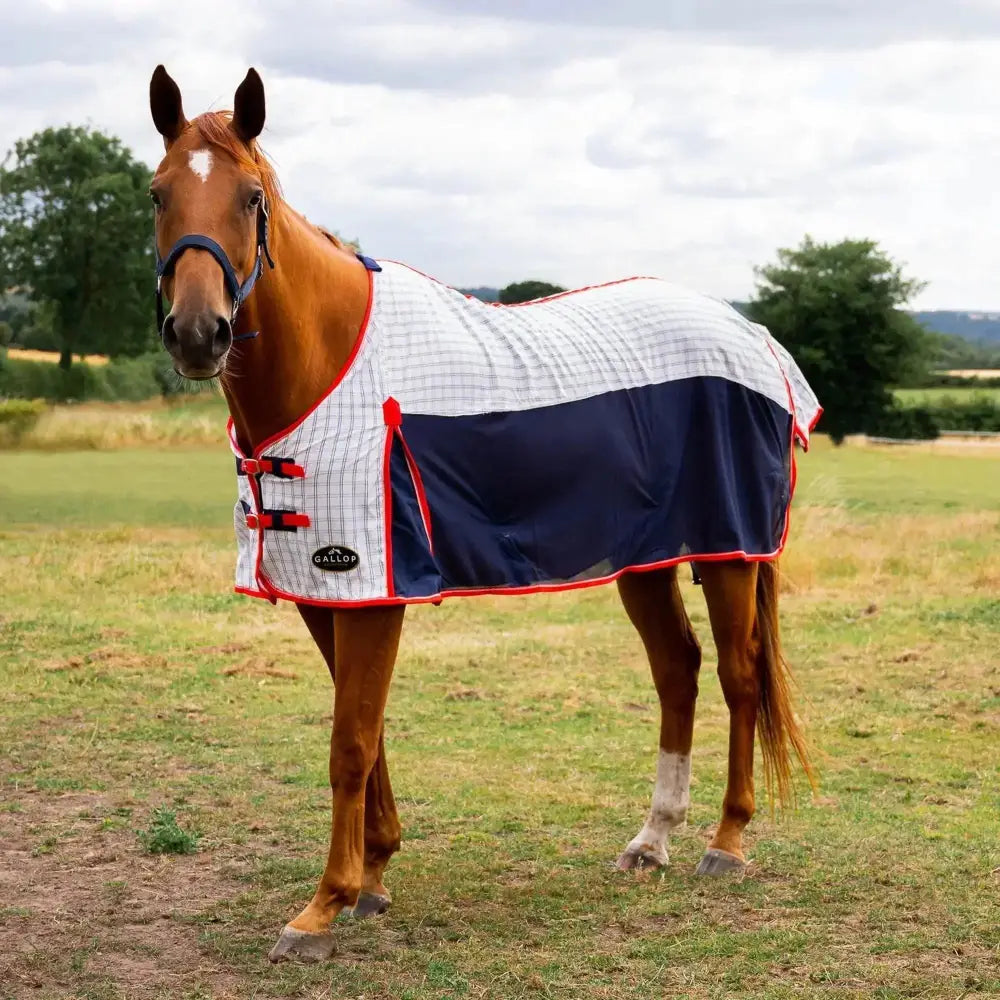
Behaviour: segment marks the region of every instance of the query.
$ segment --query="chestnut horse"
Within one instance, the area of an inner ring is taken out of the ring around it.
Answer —
[[[283,202],[274,172],[256,145],[266,117],[262,80],[252,68],[236,92],[233,113],[211,112],[187,121],[177,85],[160,65],[151,77],[151,114],[167,150],[151,184],[162,295],[172,304],[160,327],[163,343],[180,375],[193,379],[220,378],[243,454],[304,415],[347,365],[362,328],[369,297],[369,275],[357,256]],[[313,900],[284,929],[269,957],[326,958],[335,948],[330,922],[346,907],[359,917],[383,912],[391,900],[382,876],[402,837],[385,758],[383,716],[404,615],[404,605],[331,609],[299,603],[298,610],[335,680],[335,702],[329,764],[333,811],[328,859]],[[697,871],[702,875],[737,870],[746,865],[741,836],[755,809],[753,770],[755,731],[759,732],[767,781],[783,800],[790,790],[790,748],[809,772],[804,743],[790,705],[788,668],[782,656],[777,617],[778,581],[775,562],[736,560],[698,563],[718,658],[718,672],[730,716],[728,778],[720,821]],[[668,833],[684,821],[689,802],[690,759],[701,650],[682,603],[675,567],[623,574],[617,584],[624,607],[645,646],[661,708],[658,763],[651,809],[642,828],[616,861],[618,869],[655,868],[668,863]],[[253,337],[236,353],[232,341]]]

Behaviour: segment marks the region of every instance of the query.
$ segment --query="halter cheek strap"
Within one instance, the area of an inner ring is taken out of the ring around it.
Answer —
[[[177,261],[187,249],[196,248],[209,252],[222,269],[225,286],[232,301],[231,321],[235,320],[239,307],[248,296],[263,272],[265,258],[271,269],[275,267],[268,245],[268,215],[266,203],[263,199],[258,210],[257,221],[256,260],[249,277],[241,284],[233,266],[222,246],[209,237],[198,234],[191,234],[181,237],[171,248],[165,258],[161,258],[154,242],[156,254],[156,304],[158,329],[161,336],[165,319],[162,292],[162,279],[173,275]],[[232,337],[234,341],[257,338],[259,330]]]

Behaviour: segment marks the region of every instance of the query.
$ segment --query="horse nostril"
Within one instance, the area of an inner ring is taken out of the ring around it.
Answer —
[[[173,351],[179,344],[179,339],[175,329],[175,324],[173,315],[168,315],[165,320],[161,332],[161,337],[164,348],[168,351]]]
[[[214,334],[212,342],[212,354],[213,358],[220,358],[226,353],[233,343],[232,328],[230,322],[220,316],[217,323],[217,328]]]

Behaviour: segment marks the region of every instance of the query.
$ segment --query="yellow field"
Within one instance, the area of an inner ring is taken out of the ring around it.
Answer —
[[[12,359],[53,363],[59,363],[59,354],[54,352],[17,348],[10,348],[7,355]],[[107,356],[99,355],[85,355],[73,354],[75,362],[84,362],[90,365],[97,366],[107,364],[108,360]]]

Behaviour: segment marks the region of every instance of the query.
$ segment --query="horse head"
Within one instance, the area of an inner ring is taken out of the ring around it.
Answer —
[[[276,178],[255,143],[265,122],[265,97],[262,79],[252,67],[235,93],[233,112],[208,112],[189,122],[184,115],[180,90],[161,64],[153,73],[150,84],[150,106],[155,127],[163,137],[166,153],[156,171],[149,191],[155,208],[158,322],[162,341],[180,375],[193,379],[207,379],[223,374],[233,341],[253,334],[234,335],[233,325],[239,309],[263,271],[265,259],[273,268],[268,247],[268,214],[280,200]],[[164,315],[163,296],[169,300],[170,312]]]

